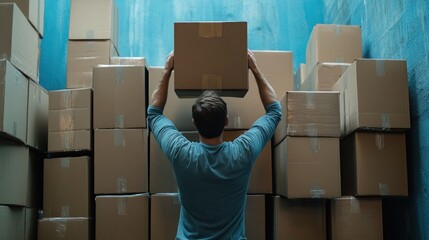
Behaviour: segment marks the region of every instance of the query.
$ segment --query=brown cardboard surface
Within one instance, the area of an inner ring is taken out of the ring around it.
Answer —
[[[405,133],[377,133],[355,132],[341,141],[341,157],[342,193],[345,195],[351,195],[366,196],[370,195],[393,196],[408,196],[407,168],[406,145]]]
[[[248,71],[247,48],[247,22],[176,22],[174,25],[175,80],[174,85],[176,93],[181,97],[198,97],[205,89],[219,90],[220,94],[224,96],[244,97],[248,89]]]
[[[49,113],[49,132],[63,131],[82,130],[87,130],[91,129],[91,121],[92,113],[90,108],[78,108],[74,109],[50,110]]]
[[[273,201],[273,239],[276,240],[290,239],[311,240],[326,240],[326,204],[324,200],[308,199],[296,199],[292,200],[278,196],[275,196],[270,199]]]
[[[118,45],[118,25],[119,17],[117,13],[117,7],[114,0],[95,0],[89,2],[85,0],[72,0],[70,6],[70,16],[69,39],[74,40],[111,40],[117,48]]]
[[[90,108],[92,104],[92,90],[89,88],[82,88],[80,89],[68,89],[52,91],[49,91],[49,110],[73,109],[76,108]]]
[[[93,217],[92,182],[92,166],[90,157],[71,157],[69,158],[62,158],[44,159],[44,177],[43,200],[43,207],[44,217],[50,218],[57,217]]]
[[[383,130],[404,130],[410,128],[410,117],[407,72],[406,60],[400,60],[357,59],[345,72],[332,89],[341,92],[342,107],[341,118],[342,133],[344,136],[358,129]]]
[[[42,186],[41,180],[42,178],[42,156],[30,149],[30,148],[14,142],[0,138],[0,193],[0,205],[7,205],[24,206],[34,208],[41,208]]]
[[[301,86],[304,82],[307,76],[306,68],[306,64],[300,64],[294,75],[294,91],[299,91],[301,90]]]
[[[94,176],[95,194],[138,193],[148,192],[148,135],[145,129],[95,129],[94,164]]]
[[[330,91],[332,87],[347,69],[351,64],[347,63],[318,63],[310,72],[307,78],[303,83],[301,87],[301,91]]]
[[[98,65],[103,64],[110,64],[110,57],[118,55],[115,48],[110,40],[106,40],[102,41],[68,41],[67,58],[67,89],[82,88],[93,88],[93,68]]]
[[[150,138],[150,193],[172,193],[178,191],[177,186],[172,169],[169,162],[161,150],[158,144],[155,140],[151,133]],[[264,148],[254,165],[250,179],[248,193],[251,194],[259,194],[264,193],[268,194],[273,192],[272,181],[272,169],[271,146],[270,141]],[[224,141],[231,141],[244,132],[244,130],[238,131],[224,131]],[[181,133],[191,141],[199,141],[199,137],[198,132],[183,132]]]
[[[94,128],[146,128],[146,104],[147,100],[146,91],[146,68],[143,66],[121,66],[116,65],[112,66],[99,66],[94,68]]]
[[[88,151],[92,150],[92,130],[75,130],[71,131],[48,132],[48,152],[54,153],[55,152],[81,151]]]
[[[316,24],[313,29],[307,44],[306,53],[306,59],[307,71],[311,71],[318,63],[323,62],[351,63],[356,59],[362,57],[362,36],[360,26],[346,25],[322,24]]]
[[[0,55],[12,63],[12,64],[26,75],[35,81],[38,81],[39,57],[39,37],[36,31],[22,13],[16,4],[12,3],[0,4],[0,22],[2,23],[0,26]]]
[[[331,198],[341,196],[341,188],[339,138],[290,137],[286,137],[280,144],[275,147],[275,152],[274,161],[276,193],[282,196],[290,198]]]
[[[37,236],[37,210],[29,208],[21,207],[0,206],[0,222],[2,223],[0,226],[0,239],[27,240],[35,240]]]
[[[48,119],[49,97],[48,92],[44,88],[32,81],[29,81],[28,98],[28,110],[27,133],[27,144],[35,148],[44,152],[48,151],[47,150],[48,132]]]
[[[281,101],[282,109],[282,119],[278,126],[274,135],[274,141],[276,145],[287,136],[303,136],[334,137],[340,137],[340,93],[331,91],[288,91],[283,97]]]
[[[16,3],[16,4],[24,15],[30,22],[36,30],[37,31],[38,31],[41,36],[43,36],[44,24],[44,0],[0,0],[0,3],[8,3],[12,2]]]
[[[331,199],[331,208],[330,217],[331,221],[330,232],[332,240],[346,239],[351,240],[371,239],[378,240],[383,240],[382,203],[381,199],[375,198],[364,198],[342,197],[343,198]]]
[[[245,218],[246,237],[249,239],[265,239],[266,234],[265,221],[266,223],[265,195],[247,195],[246,203]]]
[[[44,218],[39,220],[38,221],[38,239],[43,240],[88,240],[92,239],[93,233],[93,220],[86,218]]]
[[[143,66],[147,66],[149,65],[145,62],[147,61],[145,58],[141,57],[111,57],[110,60],[110,64],[113,65],[132,65]]]
[[[96,196],[96,240],[102,240],[106,239],[117,240],[125,239],[130,240],[149,240],[149,196],[146,194],[138,194],[136,195],[123,195],[101,196]]]
[[[0,60],[0,134],[5,134],[8,136],[25,143],[27,135],[27,116],[28,88],[29,82],[27,78],[23,75],[9,62],[5,60]]]

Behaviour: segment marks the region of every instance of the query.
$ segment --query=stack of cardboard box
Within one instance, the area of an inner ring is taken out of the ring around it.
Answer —
[[[46,153],[47,143],[48,105],[48,94],[38,83],[38,73],[40,49],[38,45],[43,34],[43,22],[38,21],[43,18],[43,1],[33,0],[24,1],[2,0],[0,6],[0,138],[0,239],[36,239],[38,211],[42,208],[41,193],[42,159]]]

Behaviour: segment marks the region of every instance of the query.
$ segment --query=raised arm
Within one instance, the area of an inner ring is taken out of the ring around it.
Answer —
[[[259,91],[260,97],[264,107],[266,107],[274,102],[278,100],[277,96],[273,88],[270,83],[266,80],[264,76],[259,69],[256,63],[256,60],[253,53],[249,49],[248,52],[248,62],[249,68],[252,72],[256,80]]]
[[[166,103],[168,94],[168,87],[171,74],[174,68],[174,53],[173,51],[168,55],[164,69],[164,71],[159,83],[152,94],[151,100],[151,105],[157,107],[161,109],[163,109]]]

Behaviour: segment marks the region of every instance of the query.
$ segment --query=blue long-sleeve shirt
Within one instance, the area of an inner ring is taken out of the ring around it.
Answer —
[[[179,132],[171,121],[162,115],[162,110],[153,106],[148,107],[148,124],[162,150],[170,162],[178,185],[181,209],[176,239],[246,239],[244,218],[247,189],[253,165],[266,143],[270,140],[281,117],[280,102],[275,102],[266,107],[266,114],[259,118],[250,129],[231,142],[226,142],[216,145],[209,145],[199,142],[192,142],[188,140]]]

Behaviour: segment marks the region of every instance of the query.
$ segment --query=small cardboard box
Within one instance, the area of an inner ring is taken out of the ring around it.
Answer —
[[[174,25],[174,41],[175,69],[174,73],[175,77],[174,87],[176,92],[179,97],[198,97],[205,89],[216,90],[223,96],[243,97],[247,93],[248,89],[247,28],[247,22],[176,22]]]
[[[62,158],[44,159],[44,172],[43,207],[44,217],[50,218],[65,217],[93,217],[93,212],[92,183],[92,166],[90,157],[68,157],[66,158]]]
[[[378,130],[395,130],[402,131],[410,128],[410,119],[409,100],[406,61],[401,60],[356,59],[332,88],[333,90],[341,92],[341,119],[342,135],[344,136],[358,129]]]
[[[97,196],[95,200],[96,202],[96,233],[97,239],[109,239],[113,240],[130,239],[149,240],[149,194],[137,194],[135,195],[113,195]]]
[[[330,209],[330,214],[329,218],[331,223],[329,227],[329,239],[336,240],[344,239],[353,240],[371,239],[376,240],[383,240],[382,202],[381,199],[375,198],[364,198],[343,197],[331,200]]]
[[[44,24],[44,0],[0,0],[0,3],[7,3],[12,2],[16,3],[19,8],[25,16],[30,22],[36,30],[41,35],[39,36],[43,36]]]
[[[146,117],[147,99],[146,95],[147,87],[147,71],[145,66],[122,66],[115,65],[111,66],[98,66],[94,68],[94,128],[99,129],[106,128],[146,128]]]
[[[39,220],[38,221],[38,239],[49,240],[89,240],[93,239],[93,233],[94,235],[93,226],[93,220],[88,218],[44,218]]]
[[[68,41],[67,60],[67,89],[84,88],[93,88],[93,68],[98,65],[105,64],[110,64],[110,57],[117,56],[118,54],[115,48],[110,40],[106,40],[102,41]]]
[[[4,206],[0,205],[0,239],[9,240],[32,240],[36,239],[37,235],[37,210],[29,208],[21,207]]]
[[[6,3],[0,5],[0,37],[0,56],[9,61],[18,69],[34,81],[38,82],[39,71],[39,38],[38,34],[15,3]]]
[[[52,153],[61,152],[84,151],[92,151],[92,130],[71,130],[73,131],[68,131],[48,132],[48,152]]]
[[[27,78],[23,75],[7,60],[0,60],[0,134],[4,134],[24,143],[26,142],[27,128],[27,116],[28,94],[29,82]]]
[[[314,67],[305,80],[301,86],[301,91],[331,91],[332,87],[347,69],[351,64],[347,63],[318,63],[316,67]]]
[[[95,194],[110,194],[141,193],[148,192],[148,137],[146,129],[95,129],[95,135],[94,158],[94,176]]]
[[[286,137],[280,144],[275,147],[275,152],[274,161],[276,193],[282,196],[290,198],[331,198],[341,196],[340,156],[340,147],[339,138],[305,137]]]
[[[326,240],[326,205],[325,200],[315,199],[289,199],[278,196],[271,197],[272,203],[272,232],[273,236],[272,239],[277,240],[289,239],[312,240]]]
[[[406,147],[406,142],[405,133],[382,133],[356,132],[341,140],[341,161],[342,191],[343,195],[347,195],[368,196],[372,195],[379,196],[408,196],[407,168]]]
[[[318,63],[325,62],[347,63],[351,63],[356,59],[362,57],[362,38],[361,29],[359,26],[347,25],[323,24],[316,24],[313,29],[307,44],[306,53],[306,61],[307,73],[317,66]]]
[[[28,98],[28,110],[27,133],[27,144],[41,151],[45,152],[47,151],[48,133],[49,97],[48,92],[44,88],[32,81],[29,81]]]

